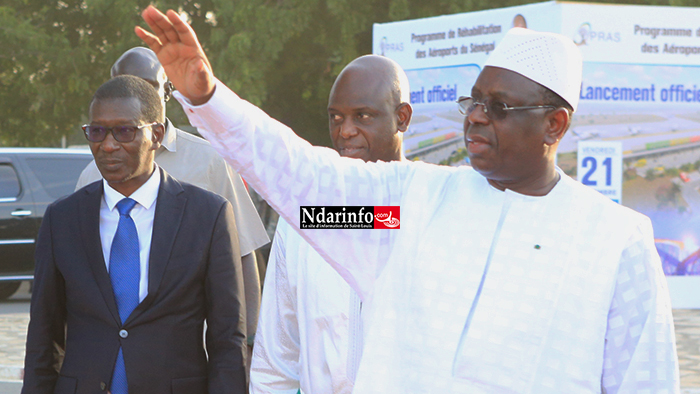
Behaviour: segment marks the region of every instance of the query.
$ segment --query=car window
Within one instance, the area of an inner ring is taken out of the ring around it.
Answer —
[[[83,157],[40,158],[31,158],[27,159],[27,163],[33,172],[42,184],[47,193],[53,198],[58,198],[73,193],[78,179],[82,171],[92,159],[90,155]]]
[[[20,190],[20,185],[18,177],[16,172],[12,166],[8,164],[0,164],[0,199],[13,198],[18,197]]]

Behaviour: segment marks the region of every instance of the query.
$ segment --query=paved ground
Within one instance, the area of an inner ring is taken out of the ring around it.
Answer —
[[[26,340],[26,330],[29,320],[29,301],[30,299],[28,283],[23,283],[17,293],[7,301],[0,302],[0,394],[20,394],[21,389],[22,369],[24,354],[24,344]]]
[[[2,381],[22,380],[22,368],[24,360],[24,346],[26,339],[26,331],[29,320],[29,302],[30,298],[28,282],[24,282],[16,294],[8,300],[0,302],[0,394],[11,393],[11,391],[7,391]]]
[[[26,328],[29,321],[29,299],[28,286],[26,282],[11,299],[0,303],[0,394],[18,394],[21,386],[22,370],[26,332]],[[682,394],[700,394],[700,310],[677,309],[673,311],[676,331],[677,344],[681,374]]]
[[[700,388],[700,310],[677,309],[673,311],[675,326],[681,378],[681,387],[689,387]]]

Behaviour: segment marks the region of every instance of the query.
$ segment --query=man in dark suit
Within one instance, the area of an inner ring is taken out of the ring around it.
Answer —
[[[154,163],[154,154],[164,134],[162,102],[152,86],[137,77],[121,76],[104,83],[95,94],[90,105],[89,124],[83,127],[95,160],[104,180],[93,183],[54,203],[46,211],[37,243],[35,279],[27,344],[23,393],[86,393],[109,392],[113,394],[208,393],[245,393],[246,387],[244,346],[245,342],[245,315],[240,256],[232,207],[223,197],[175,180]],[[57,354],[66,352],[59,370]],[[207,324],[206,347],[203,341],[204,320]]]

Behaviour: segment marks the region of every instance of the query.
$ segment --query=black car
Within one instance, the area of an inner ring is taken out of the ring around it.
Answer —
[[[81,172],[93,158],[89,150],[40,148],[0,148],[0,299],[5,299],[15,292],[23,280],[33,280],[35,244],[40,224],[47,206],[56,199],[72,193]]]

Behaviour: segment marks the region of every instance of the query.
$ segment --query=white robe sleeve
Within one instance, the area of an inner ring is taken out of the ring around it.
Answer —
[[[300,386],[300,347],[299,326],[297,318],[296,292],[291,289],[286,267],[285,232],[288,228],[280,221],[275,235],[270,254],[263,293],[259,321],[251,365],[250,380],[250,394],[296,394]]]
[[[292,130],[270,117],[257,107],[241,99],[218,80],[213,98],[201,106],[192,106],[183,96],[176,92],[175,96],[182,105],[191,122],[212,145],[270,204],[296,230],[300,222],[300,206],[396,206],[400,205],[414,167],[408,163],[366,163],[356,159],[341,158],[336,152],[328,148],[314,147],[294,134]],[[391,251],[397,230],[319,229],[299,231],[301,235],[327,260],[365,301],[371,294],[375,279],[380,273]]]
[[[630,237],[621,257],[614,294],[608,316],[602,382],[602,390],[603,394],[664,393],[680,393],[679,374],[671,305],[665,277],[662,271],[658,254],[655,249],[651,224],[648,219],[637,227],[637,231]]]

